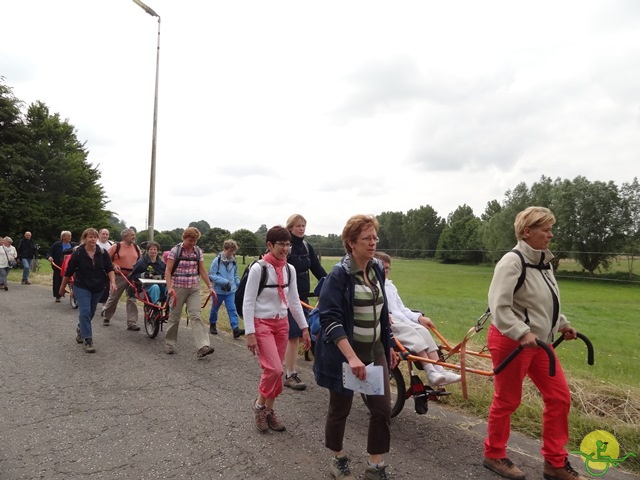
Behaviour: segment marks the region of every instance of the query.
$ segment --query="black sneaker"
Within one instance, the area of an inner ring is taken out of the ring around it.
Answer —
[[[235,339],[240,337],[241,336],[245,335],[245,330],[240,328],[236,328],[234,329],[233,330],[233,338]]]
[[[133,324],[127,327],[127,330],[132,331],[139,331],[140,329],[141,328],[137,325]],[[104,325],[104,322],[103,323]]]
[[[80,329],[81,328],[77,327],[76,332],[76,341],[78,344],[82,344],[83,342],[83,340],[81,336]]]
[[[218,333],[217,327],[216,324],[210,324],[210,328],[209,330],[210,334],[217,335]]]

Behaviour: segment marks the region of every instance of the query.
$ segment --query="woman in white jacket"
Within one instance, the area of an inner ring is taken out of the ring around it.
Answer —
[[[17,261],[17,250],[12,246],[13,240],[7,236],[1,239],[0,238],[2,244],[0,248],[0,287],[6,291],[8,291],[7,278],[9,272],[12,267]]]
[[[549,361],[546,351],[537,345],[537,339],[551,344],[555,335],[560,331],[566,340],[576,339],[576,333],[562,313],[558,286],[550,262],[554,256],[548,249],[556,217],[545,207],[529,207],[516,216],[514,227],[518,242],[513,252],[506,253],[496,266],[489,291],[489,305],[493,319],[488,334],[488,344],[495,369],[519,344],[525,348],[503,371],[494,377],[494,395],[488,418],[487,436],[484,443],[484,466],[505,478],[516,480],[524,480],[526,475],[507,457],[506,447],[510,432],[510,416],[521,404],[523,378],[529,376],[542,395],[545,406],[543,414],[542,454],[545,459],[543,477],[547,480],[587,480],[574,470],[568,461],[568,453],[565,447],[568,441],[568,418],[571,400],[568,386],[563,370],[556,356],[556,376],[549,376]]]

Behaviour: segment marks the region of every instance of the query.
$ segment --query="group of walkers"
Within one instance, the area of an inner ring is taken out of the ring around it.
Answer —
[[[33,262],[37,257],[38,250],[37,246],[32,238],[32,233],[27,231],[19,242],[17,250],[13,245],[13,240],[10,236],[0,237],[0,290],[8,291],[8,286],[7,279],[10,269],[15,268],[20,264],[22,268],[22,276],[21,285],[31,285],[29,278]]]
[[[58,302],[71,276],[80,310],[76,340],[89,352],[94,351],[90,324],[108,280],[109,297],[106,303],[103,324],[109,325],[119,298],[126,288],[125,274],[149,271],[166,276],[166,292],[156,292],[152,298],[175,297],[165,336],[165,353],[175,354],[182,306],[187,305],[198,359],[213,353],[208,334],[217,334],[218,308],[225,303],[234,339],[245,335],[247,349],[258,358],[262,372],[251,405],[255,427],[261,432],[286,430],[285,421],[275,412],[275,402],[285,387],[303,391],[306,386],[295,368],[300,338],[306,351],[311,347],[307,314],[301,304],[310,298],[310,273],[323,282],[318,301],[321,331],[315,345],[313,370],[316,384],[329,390],[324,443],[330,454],[328,469],[334,479],[354,479],[344,436],[355,393],[343,385],[343,367],[364,382],[369,363],[383,369],[383,395],[366,395],[365,403],[370,412],[367,439],[367,459],[363,479],[372,480],[391,478],[384,458],[391,445],[389,370],[395,368],[394,336],[420,356],[437,361],[437,347],[427,328],[434,326],[431,319],[404,306],[389,276],[392,257],[377,251],[379,224],[371,215],[353,215],[341,231],[345,255],[327,275],[312,247],[305,239],[306,220],[300,215],[291,215],[286,225],[269,228],[266,237],[267,254],[250,266],[242,303],[244,330],[240,326],[234,295],[240,283],[234,254],[239,246],[229,239],[206,272],[202,250],[196,245],[201,233],[192,226],[183,232],[183,241],[168,252],[165,265],[159,257],[159,246],[151,241],[142,259],[132,231],[122,231],[122,241],[106,250],[98,246],[98,231],[87,228],[59,281],[54,274],[54,296]],[[537,340],[551,343],[558,331],[569,341],[578,335],[561,311],[559,291],[550,262],[554,256],[548,249],[556,217],[545,207],[529,207],[517,215],[514,225],[517,243],[496,265],[488,296],[493,319],[487,338],[494,369],[519,345],[525,348],[494,380],[495,392],[490,409],[482,465],[505,479],[524,480],[526,475],[507,456],[507,444],[510,434],[510,417],[520,405],[524,378],[528,375],[541,393],[544,404],[542,437],[543,477],[547,480],[587,480],[570,465],[567,451],[570,392],[557,355],[555,376],[550,377],[547,353],[538,347]],[[430,384],[445,385],[459,381],[461,377],[427,361],[423,362]],[[201,279],[216,302],[210,312],[208,332],[201,320]],[[50,248],[49,260],[58,264],[61,254],[71,248],[69,232],[62,232],[61,239]],[[127,329],[137,331],[135,299],[127,305]]]

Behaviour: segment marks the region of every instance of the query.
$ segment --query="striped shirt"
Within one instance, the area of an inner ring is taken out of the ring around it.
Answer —
[[[381,339],[380,315],[384,304],[384,298],[379,285],[377,277],[370,261],[366,268],[366,272],[370,286],[365,283],[364,278],[365,271],[358,270],[354,263],[351,264],[355,286],[354,297],[354,315],[353,348],[359,359],[364,363],[369,363],[384,354],[384,348]]]

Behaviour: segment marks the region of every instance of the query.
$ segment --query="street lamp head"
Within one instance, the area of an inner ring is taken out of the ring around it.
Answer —
[[[151,8],[145,4],[140,0],[133,0],[134,4],[135,3],[148,13],[149,15],[160,18],[160,16]]]

